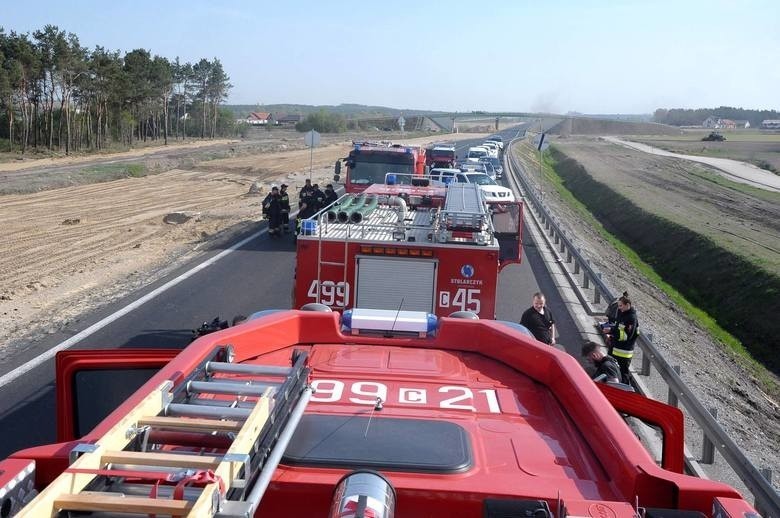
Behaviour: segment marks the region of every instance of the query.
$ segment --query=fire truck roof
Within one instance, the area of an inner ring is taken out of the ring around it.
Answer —
[[[387,185],[375,184],[360,195],[347,194],[309,219],[302,222],[302,230],[299,240],[347,240],[357,242],[393,242],[400,245],[429,246],[467,246],[498,247],[490,214],[479,189],[472,184],[462,184],[448,190],[442,187],[420,187],[405,185]],[[434,203],[433,196],[440,196],[439,203]],[[446,193],[442,205],[441,198]]]

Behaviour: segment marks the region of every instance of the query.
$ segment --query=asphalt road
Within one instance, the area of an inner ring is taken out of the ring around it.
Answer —
[[[192,329],[217,316],[228,320],[238,314],[246,315],[259,310],[289,307],[293,276],[295,247],[291,240],[271,240],[263,231],[266,223],[259,223],[245,235],[237,239],[236,243],[258,232],[262,232],[237,249],[78,342],[73,348],[84,349],[109,348],[180,348],[189,343]],[[0,388],[0,459],[24,447],[54,442],[56,413],[53,360],[49,360]],[[497,306],[497,318],[518,322],[523,311],[531,305],[531,294],[542,290],[547,296],[548,305],[556,317],[560,343],[569,345],[575,355],[581,341],[576,328],[544,268],[534,244],[526,241],[522,264],[508,266],[501,272]],[[223,251],[213,250],[158,282],[82,318],[70,327],[33,345],[17,357],[4,359],[0,369],[0,376],[61,343]],[[506,143],[524,130],[525,125],[501,132]],[[460,157],[476,141],[461,141],[455,148]]]

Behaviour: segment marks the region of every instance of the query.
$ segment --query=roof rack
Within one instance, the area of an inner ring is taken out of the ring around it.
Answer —
[[[253,515],[311,396],[305,351],[294,351],[291,367],[238,364],[215,360],[231,357],[230,346],[219,348],[184,381],[174,388],[172,381],[165,381],[142,400],[94,444],[80,443],[71,453],[71,465],[15,516],[22,517],[51,517],[62,511],[90,512],[197,517],[232,517]],[[206,445],[225,452],[220,454],[203,454]]]

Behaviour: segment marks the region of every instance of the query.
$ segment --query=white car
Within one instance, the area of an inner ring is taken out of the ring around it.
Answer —
[[[429,176],[431,180],[448,184],[453,182],[462,183],[474,183],[479,185],[484,197],[487,202],[512,202],[516,200],[514,194],[510,189],[497,184],[496,181],[486,174],[483,173],[463,171],[458,169],[435,168],[430,171]]]
[[[478,146],[469,148],[466,158],[467,162],[478,162],[480,158],[483,158],[489,156],[489,152],[487,148]]]
[[[498,145],[501,150],[503,150],[504,146],[503,139],[500,135],[496,135],[487,138],[486,141],[494,142]]]
[[[490,158],[491,157],[498,158],[500,149],[496,142],[486,141],[485,143],[481,144],[480,148],[481,147],[484,147],[488,149]]]

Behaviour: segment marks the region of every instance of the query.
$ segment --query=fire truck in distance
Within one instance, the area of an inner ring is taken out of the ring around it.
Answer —
[[[428,178],[412,178],[412,184],[375,184],[358,195],[349,193],[311,218],[302,222],[302,231],[297,240],[297,258],[294,308],[310,303],[319,303],[336,310],[355,308],[420,311],[446,316],[458,311],[469,311],[482,318],[495,319],[495,299],[499,273],[504,266],[521,261],[522,202],[487,204],[478,186],[470,184],[453,184],[448,187],[427,185]]]
[[[385,175],[389,173],[397,173],[400,180],[415,175],[423,176],[425,169],[425,149],[417,146],[407,146],[385,142],[361,142],[353,141],[353,148],[347,157],[337,161],[335,165],[334,181],[339,182],[342,178],[342,162],[346,169],[343,174],[344,187],[347,193],[360,193],[372,184],[384,182]]]
[[[437,145],[426,150],[426,164],[430,169],[435,168],[450,168],[454,167],[457,159],[455,147],[450,145]]]

